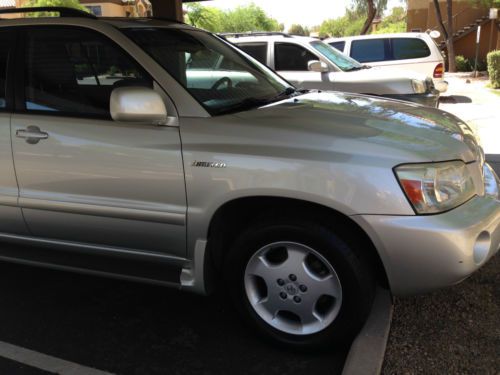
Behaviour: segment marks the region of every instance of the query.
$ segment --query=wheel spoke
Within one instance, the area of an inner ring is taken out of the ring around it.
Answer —
[[[258,305],[265,309],[266,311],[269,315],[270,319],[274,320],[275,319],[278,312],[283,309],[283,301],[279,300],[279,298],[276,294],[272,293],[258,302],[257,305]]]
[[[262,255],[252,261],[247,268],[247,274],[250,274],[261,277],[266,283],[270,284],[276,276],[276,267],[271,266],[267,260],[265,259],[264,255]]]
[[[341,290],[340,283],[338,283],[336,278],[332,274],[322,279],[318,279],[311,276],[307,282],[310,286],[308,291],[317,301],[322,295],[338,298],[341,296]]]
[[[287,260],[283,263],[283,267],[290,273],[296,273],[300,270],[304,269],[304,264],[307,253],[292,246],[287,246]]]

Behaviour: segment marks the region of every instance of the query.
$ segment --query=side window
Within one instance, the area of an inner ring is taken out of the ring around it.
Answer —
[[[353,40],[351,45],[351,49],[350,56],[356,60],[362,63],[367,62],[373,62],[384,61],[389,59],[387,55],[386,40],[384,39],[368,39],[364,40]]]
[[[29,31],[25,33],[25,104],[27,110],[59,112],[75,115],[109,116],[109,103],[112,90],[117,86],[136,85],[152,87],[152,80],[135,61],[110,40],[98,33],[87,29],[63,27],[48,27],[44,29],[39,28],[34,32]]]
[[[314,60],[318,60],[318,57],[308,51],[304,48],[298,45],[287,43],[275,43],[275,70],[280,71],[308,71],[308,62]]]
[[[268,43],[263,42],[265,43],[250,43],[238,44],[237,46],[245,52],[263,64],[267,65],[267,57]]]
[[[392,43],[393,55],[395,60],[422,58],[429,56],[431,53],[429,48],[423,40],[415,38],[393,38]]]
[[[7,69],[7,65],[9,56],[10,44],[10,37],[8,33],[4,32],[0,32],[0,109],[6,108],[6,89]]]
[[[186,53],[186,57],[187,61],[186,60],[188,70],[205,69],[213,69],[216,65],[220,58],[220,55],[212,51],[206,50],[201,50],[196,52],[190,53]]]
[[[329,43],[331,46],[342,52],[344,51],[345,45],[345,41],[341,41],[337,42],[333,42]]]

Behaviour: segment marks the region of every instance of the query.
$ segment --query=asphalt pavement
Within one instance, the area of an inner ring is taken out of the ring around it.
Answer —
[[[0,262],[0,341],[75,363],[116,374],[133,375],[259,374],[340,374],[349,348],[347,347],[320,354],[302,354],[279,349],[256,335],[242,323],[223,293],[208,298],[161,287],[11,264]],[[0,358],[0,374],[16,375],[48,374],[24,364]]]
[[[382,373],[387,375],[398,374],[443,374],[500,375],[500,326],[498,320],[500,316],[500,254],[498,254],[468,279],[457,285],[428,294],[396,299],[391,329]]]

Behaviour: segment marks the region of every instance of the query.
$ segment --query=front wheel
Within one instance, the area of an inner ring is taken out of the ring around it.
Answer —
[[[371,271],[355,241],[345,232],[340,236],[337,232],[315,223],[288,219],[280,220],[275,219],[251,226],[235,242],[226,259],[226,280],[237,307],[249,323],[266,336],[286,345],[307,349],[333,343],[340,343],[352,338],[366,318],[373,299],[374,283]]]

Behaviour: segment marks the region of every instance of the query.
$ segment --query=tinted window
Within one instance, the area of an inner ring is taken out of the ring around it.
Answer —
[[[6,88],[7,68],[7,64],[9,56],[10,40],[9,35],[4,32],[0,32],[0,109],[6,108]]]
[[[247,57],[224,41],[204,31],[185,28],[123,28],[123,32],[150,55],[155,60],[174,78],[189,91],[189,92],[210,114],[217,115],[247,110],[257,107],[274,100],[286,91],[289,85],[268,68],[256,61]]]
[[[342,41],[338,42],[333,42],[329,43],[331,46],[342,52],[344,51],[345,43],[345,41]]]
[[[263,64],[267,64],[267,47],[268,49],[267,43],[254,43],[250,44],[248,43],[246,44],[238,44],[238,47],[251,56]]]
[[[386,52],[386,40],[382,39],[368,39],[366,40],[353,40],[352,42],[350,56],[356,60],[363,63],[366,62],[372,62],[383,61],[388,59]]]
[[[112,90],[118,86],[131,85],[152,86],[152,81],[142,69],[127,55],[118,47],[102,35],[87,29],[52,27],[44,29],[37,28],[36,32],[26,32],[25,83],[26,109],[88,115],[109,116],[109,101]]]
[[[275,43],[275,69],[278,71],[308,71],[308,61],[319,60],[316,56],[311,53],[304,48],[298,45],[287,43]]]
[[[428,46],[423,40],[415,38],[392,38],[392,44],[393,56],[395,60],[409,59],[420,58],[426,57],[430,55],[430,51]]]

